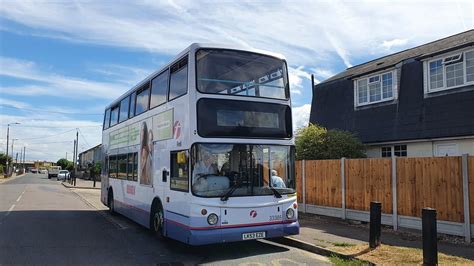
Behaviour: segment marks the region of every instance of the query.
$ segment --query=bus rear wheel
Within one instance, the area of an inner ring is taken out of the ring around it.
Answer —
[[[164,239],[165,238],[164,233],[164,220],[163,209],[161,205],[162,204],[155,204],[152,211],[151,218],[151,222],[150,227],[153,233],[156,237],[160,239]]]

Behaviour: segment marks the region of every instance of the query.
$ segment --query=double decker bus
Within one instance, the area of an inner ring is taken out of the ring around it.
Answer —
[[[104,158],[101,188],[101,200],[111,211],[119,213],[150,229],[160,238],[168,237],[193,245],[197,245],[286,236],[299,233],[295,184],[294,151],[289,83],[286,60],[281,55],[258,50],[242,49],[230,46],[192,44],[167,65],[149,76],[107,107],[105,111],[102,141]]]

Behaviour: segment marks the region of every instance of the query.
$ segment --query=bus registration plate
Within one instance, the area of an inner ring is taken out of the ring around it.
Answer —
[[[242,239],[245,240],[258,239],[265,238],[266,234],[265,232],[254,232],[252,233],[246,233],[242,234]]]

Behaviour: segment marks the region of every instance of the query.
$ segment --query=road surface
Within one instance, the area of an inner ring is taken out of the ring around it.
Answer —
[[[192,247],[172,240],[162,241],[155,239],[149,231],[122,216],[112,216],[90,204],[76,193],[62,185],[54,179],[48,179],[47,175],[35,174],[26,175],[0,184],[0,264],[131,264],[184,265],[205,264],[228,265],[304,265],[327,264],[326,258],[304,251],[266,241],[252,241]]]

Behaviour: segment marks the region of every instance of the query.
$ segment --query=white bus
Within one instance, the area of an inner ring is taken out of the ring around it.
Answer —
[[[286,60],[280,55],[258,50],[240,49],[229,46],[192,44],[167,65],[144,80],[107,107],[105,111],[102,142],[104,157],[102,177],[101,200],[110,210],[126,216],[151,230],[160,238],[167,237],[193,245],[238,241],[298,234],[297,205],[294,160],[294,140],[292,128],[290,94]]]

